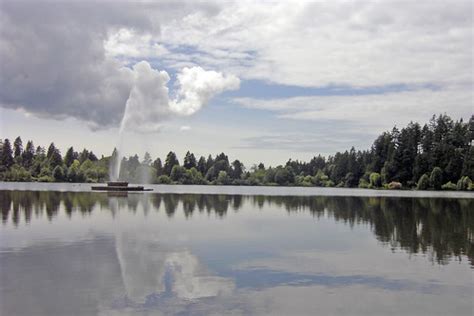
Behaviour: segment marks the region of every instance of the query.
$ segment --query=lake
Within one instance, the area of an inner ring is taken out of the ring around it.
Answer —
[[[428,192],[311,188],[193,186],[150,186],[154,192],[121,194],[90,192],[89,184],[0,183],[0,204],[2,219],[0,234],[0,315],[473,315],[474,223],[474,194],[469,192]]]

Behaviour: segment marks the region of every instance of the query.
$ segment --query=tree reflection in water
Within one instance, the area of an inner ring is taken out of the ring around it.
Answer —
[[[182,211],[187,218],[191,218],[194,212],[213,214],[220,218],[224,219],[228,210],[237,212],[244,207],[262,208],[266,205],[272,208],[285,210],[290,214],[297,212],[309,212],[314,218],[328,217],[351,226],[362,224],[369,224],[373,233],[380,242],[393,248],[401,248],[410,253],[428,253],[434,262],[445,264],[453,257],[467,256],[472,266],[474,265],[474,199],[374,197],[274,196],[252,196],[208,194],[150,194],[110,195],[99,193],[77,192],[29,191],[0,191],[0,205],[3,225],[18,225],[22,222],[30,223],[36,218],[45,217],[52,222],[60,211],[71,217],[74,212],[85,215],[101,211],[109,211],[113,216],[118,209],[125,209],[135,213],[142,206],[146,216],[152,216],[152,212],[164,211],[171,219],[177,211]]]

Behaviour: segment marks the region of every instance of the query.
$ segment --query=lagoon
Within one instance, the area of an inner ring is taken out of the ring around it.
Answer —
[[[0,183],[0,204],[2,215],[0,234],[0,315],[283,315],[471,315],[473,310],[474,222],[474,195],[469,192],[428,192],[309,188],[191,186],[150,186],[154,192],[119,194],[90,192],[90,184]]]

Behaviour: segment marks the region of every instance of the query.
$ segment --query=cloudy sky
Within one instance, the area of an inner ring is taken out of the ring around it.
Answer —
[[[203,2],[31,1],[15,1],[1,0],[0,8],[0,137],[31,139],[37,144],[47,145],[52,140],[64,151],[71,144],[77,149],[88,148],[99,154],[109,155],[117,144],[121,122],[126,152],[164,156],[171,149],[181,158],[187,149],[202,155],[224,152],[248,165],[261,161],[271,164],[284,163],[288,158],[307,159],[318,153],[326,155],[352,147],[367,149],[380,132],[415,121],[426,122],[433,114],[446,113],[456,119],[468,119],[473,112],[473,1],[336,1],[263,3],[247,2]]]

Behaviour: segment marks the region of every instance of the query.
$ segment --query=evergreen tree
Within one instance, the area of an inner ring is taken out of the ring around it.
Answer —
[[[206,160],[204,156],[201,156],[198,162],[197,166],[197,170],[203,175],[205,175],[207,172],[207,165]]]
[[[9,139],[5,139],[3,143],[1,157],[1,164],[7,169],[8,169],[12,166],[14,162],[13,157],[13,153],[11,145]]]
[[[156,176],[159,177],[164,173],[162,163],[160,158],[158,158],[152,163],[152,167],[156,170]]]
[[[196,163],[196,159],[194,155],[188,151],[187,151],[186,155],[185,155],[183,163],[183,167],[187,169],[195,168],[197,167]]]
[[[232,163],[232,168],[231,177],[234,179],[239,179],[241,178],[244,171],[244,165],[238,160],[234,160]]]
[[[179,162],[174,152],[170,151],[167,156],[165,161],[164,170],[163,169],[164,174],[170,176],[171,174],[171,172],[174,166],[177,165],[179,166]]]
[[[206,173],[208,172],[210,168],[214,165],[214,160],[211,155],[208,155],[208,157],[206,161],[206,171],[207,169]]]
[[[33,163],[33,161],[35,154],[35,149],[32,141],[28,141],[25,149],[22,155],[22,162],[24,167],[28,169],[29,168],[30,168]]]
[[[89,154],[90,154],[88,150],[84,149],[83,150],[80,154],[79,153],[78,159],[81,164],[86,160],[89,159]]]
[[[372,161],[369,170],[380,173],[388,157],[392,141],[392,137],[389,133],[385,132],[375,140],[371,150]]]
[[[143,159],[142,164],[148,166],[150,166],[152,162],[151,155],[147,152],[146,152]]]
[[[14,144],[14,158],[17,159],[21,158],[23,151],[23,146],[21,138],[19,136],[15,139]]]
[[[98,159],[96,155],[91,151],[90,150],[88,157],[89,160],[93,162],[98,161]]]
[[[49,159],[48,158],[51,169],[53,169],[57,166],[61,166],[62,164],[62,158],[59,150],[57,149],[55,149],[52,153]]]
[[[67,151],[64,158],[64,164],[69,168],[74,161],[74,160],[78,159],[78,153],[73,150],[75,149],[71,146]]]
[[[48,148],[46,156],[46,158],[50,159],[55,151],[57,150],[53,142],[52,142]]]

